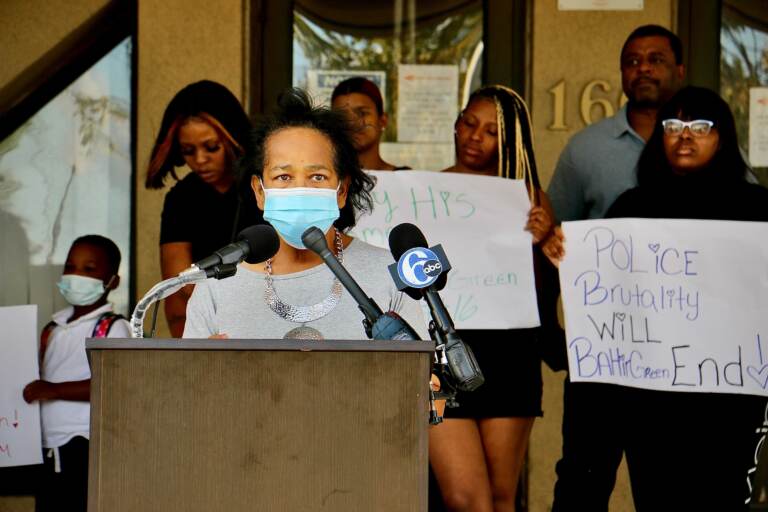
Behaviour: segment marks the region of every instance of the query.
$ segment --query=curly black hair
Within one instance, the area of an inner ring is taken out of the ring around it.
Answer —
[[[344,231],[354,226],[356,222],[356,213],[365,213],[373,210],[373,202],[371,191],[375,184],[374,178],[363,172],[359,165],[358,156],[350,137],[352,130],[343,114],[324,107],[315,107],[306,91],[296,88],[286,89],[279,97],[277,111],[272,115],[258,121],[246,145],[244,156],[240,159],[237,170],[240,193],[245,197],[252,197],[251,179],[254,175],[262,179],[266,157],[266,144],[270,136],[283,129],[297,127],[310,128],[318,131],[328,138],[332,145],[335,170],[340,181],[349,178],[349,187],[347,201],[334,225],[339,230]]]

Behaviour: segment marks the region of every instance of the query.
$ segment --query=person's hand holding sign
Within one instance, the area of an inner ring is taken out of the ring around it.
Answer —
[[[539,206],[533,206],[528,214],[528,220],[525,229],[532,234],[534,245],[539,243],[546,239],[548,234],[550,234],[553,225],[551,217],[543,207]]]
[[[554,266],[558,268],[565,255],[565,238],[561,227],[557,226],[547,239],[546,239],[542,245],[542,250],[544,254]]]

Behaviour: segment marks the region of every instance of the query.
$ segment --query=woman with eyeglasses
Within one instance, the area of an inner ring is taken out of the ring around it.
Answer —
[[[676,510],[747,510],[764,427],[768,425],[767,399],[755,396],[727,394],[655,391],[624,387],[621,391],[624,401],[612,405],[626,420],[625,450],[635,504],[637,511]],[[726,102],[716,93],[704,88],[686,87],[677,93],[659,112],[655,128],[638,162],[638,186],[622,194],[608,210],[606,217],[666,218],[768,222],[768,190],[745,180],[747,166],[739,149],[733,116]],[[565,256],[563,233],[559,231],[542,248],[553,263],[557,264]]]

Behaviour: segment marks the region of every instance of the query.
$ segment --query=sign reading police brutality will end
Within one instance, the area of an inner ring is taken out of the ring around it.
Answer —
[[[559,269],[566,329],[570,376],[572,381],[596,381],[657,390],[709,392],[768,395],[768,224],[747,222],[617,219],[563,223],[566,255]]]
[[[534,327],[539,325],[533,270],[531,234],[524,230],[530,205],[523,181],[492,177],[422,171],[371,171],[378,181],[373,191],[374,213],[360,217],[352,235],[375,246],[389,248],[388,237],[392,227],[405,222],[416,224],[424,234],[430,246],[441,244],[451,265],[446,287],[440,293],[457,327],[473,329],[502,329]]]

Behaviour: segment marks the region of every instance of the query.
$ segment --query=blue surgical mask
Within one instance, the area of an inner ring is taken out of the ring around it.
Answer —
[[[84,306],[93,304],[105,294],[105,287],[102,280],[84,276],[72,274],[63,274],[57,284],[59,290],[69,304],[76,306]]]
[[[265,194],[264,217],[287,243],[298,249],[306,249],[300,237],[309,228],[313,226],[319,228],[324,234],[328,231],[340,214],[338,203],[338,189],[297,187],[291,188],[271,188],[267,189],[262,187]]]

